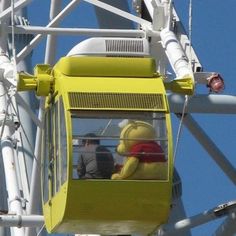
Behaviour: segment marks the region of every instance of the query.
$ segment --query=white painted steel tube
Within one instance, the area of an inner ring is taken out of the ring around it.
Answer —
[[[159,36],[159,32],[155,31],[151,31],[151,30],[145,33],[143,30],[132,30],[122,29],[124,30],[118,29],[100,29],[80,28],[58,28],[52,27],[48,28],[37,26],[16,26],[15,29],[15,33],[20,34],[24,34],[28,33],[35,34],[39,34],[45,35],[49,34],[54,35],[81,35],[92,36],[96,36],[119,37],[144,37],[145,35],[150,36]],[[11,32],[11,28],[10,26],[6,29],[9,33]]]
[[[16,61],[17,63],[22,60],[29,54],[36,45],[40,42],[43,37],[43,35],[39,34],[25,47],[17,54]],[[45,27],[52,27],[56,25],[78,4],[80,0],[72,0],[55,18]]]
[[[2,136],[1,143],[2,155],[4,166],[6,185],[8,193],[8,199],[9,211],[21,215],[22,213],[22,208],[20,192],[18,183],[17,178],[16,170],[14,160],[14,152],[11,137],[14,132],[15,127],[14,126],[14,122],[12,122],[7,112],[7,99],[6,95],[0,97],[0,107],[2,108],[1,113],[1,132]],[[24,229],[13,228],[14,236],[24,236]],[[5,94],[6,91],[2,82],[0,82],[0,94]],[[0,59],[1,60],[3,56],[1,56]]]
[[[17,228],[26,227],[41,227],[44,223],[44,219],[42,215],[5,215],[0,215],[0,226],[9,227],[19,227]]]
[[[3,161],[2,159],[0,165],[1,165],[0,169],[1,168],[2,178],[0,179],[0,183],[1,187],[0,188],[1,194],[0,205],[1,209],[6,209],[8,208],[7,197],[6,181],[4,173],[4,166]],[[0,46],[0,54],[4,54],[7,50],[8,47],[7,42],[8,41],[7,36],[7,32],[5,32],[4,29],[2,33],[1,31]],[[10,4],[9,0],[5,0],[1,1],[1,13],[8,7],[9,7],[11,3]],[[0,236],[9,236],[9,232],[6,228],[2,227],[0,227]],[[6,24],[7,26],[7,22],[10,20],[8,19],[6,19],[1,21],[2,25]],[[0,155],[0,158],[2,158],[2,152]]]
[[[182,220],[172,225],[166,225],[166,231],[163,232],[158,235],[161,236],[175,236],[178,234],[179,234],[187,229],[190,229],[195,227],[206,223],[213,220],[217,219],[219,217],[215,216],[215,215],[213,211],[207,211],[205,212],[192,217],[185,219]]]
[[[199,214],[179,221],[173,224],[168,224],[163,226],[163,227],[158,235],[159,236],[175,236],[180,233],[187,229],[190,229],[216,219],[232,214],[235,210],[235,203],[232,202],[232,205],[230,202],[218,206],[214,208],[203,212]],[[224,234],[227,235],[232,235],[230,234]]]
[[[143,26],[143,28],[151,28],[151,22],[148,21],[134,15],[125,11],[118,9],[120,8],[114,7],[101,1],[97,0],[84,0],[84,1],[94,5],[98,7],[106,10],[122,17],[137,23]]]
[[[177,76],[177,80],[179,78],[183,78],[184,76],[188,76],[192,74],[192,72],[190,68],[185,54],[178,40],[173,32],[166,28],[160,32],[160,34],[161,40],[164,48],[165,48],[167,56],[173,69]]]
[[[48,35],[47,40],[45,54],[45,60],[44,60],[46,64],[50,64],[52,67],[55,63],[56,51],[57,40],[56,36],[50,35]],[[61,0],[51,0],[50,13],[50,21],[60,12],[61,6]],[[59,25],[54,25],[57,26]]]
[[[205,113],[212,114],[236,114],[236,96],[231,95],[227,95],[211,94],[209,95],[196,95],[189,97],[188,101],[188,105],[186,109],[186,113],[202,113],[207,114]],[[167,94],[171,113],[181,113],[183,110],[183,106],[185,101],[185,97],[183,95],[175,94]]]
[[[16,3],[14,5],[14,10],[15,12],[23,8],[33,0],[18,0],[20,1],[16,1]],[[4,20],[8,19],[11,15],[11,9],[12,11],[11,7],[9,7],[1,13],[0,14],[0,19],[1,21]]]

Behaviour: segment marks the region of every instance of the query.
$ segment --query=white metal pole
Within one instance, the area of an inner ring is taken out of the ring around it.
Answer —
[[[166,28],[161,31],[160,35],[163,46],[165,48],[166,54],[175,73],[177,75],[177,79],[182,78],[186,76],[190,76],[192,75],[192,71],[190,67],[186,56],[179,42],[174,33],[167,28]]]
[[[18,0],[20,1],[16,1],[16,3],[14,5],[14,11],[17,11],[23,8],[33,0]],[[12,11],[11,7],[8,7],[7,9],[3,11],[0,15],[0,19],[1,21],[3,20],[7,20],[11,15],[11,11]]]
[[[52,66],[53,66],[55,62],[56,52],[56,48],[57,40],[55,36],[51,35],[50,35],[47,37],[47,41],[45,53],[45,63],[49,64]],[[50,17],[50,21],[60,12],[61,6],[61,0],[51,0]],[[58,26],[58,23],[57,25],[54,26]]]
[[[107,37],[145,37],[145,35],[150,36],[154,36],[158,37],[159,36],[159,32],[155,31],[151,31],[145,32],[142,30],[138,30],[118,29],[100,29],[80,28],[66,28],[52,27],[48,28],[37,26],[16,26],[15,29],[15,33],[20,34],[32,33],[33,34],[40,34],[44,35],[48,34],[53,35],[79,35]],[[6,28],[7,32],[11,32],[11,27],[7,27],[9,28]]]
[[[174,224],[168,224],[164,226],[163,227],[159,232],[158,236],[174,236],[178,234],[179,233],[183,232],[187,229],[190,229],[197,226],[204,224],[208,222],[225,216],[231,214],[235,211],[236,206],[235,202],[230,202],[217,206],[217,207],[204,212],[199,214],[182,220],[177,222]]]
[[[17,132],[17,140],[19,140],[17,143],[17,149],[18,159],[20,166],[20,173],[23,181],[22,182],[23,190],[25,199],[29,200],[29,185],[32,173],[33,157],[33,149],[35,138],[35,128],[32,120],[29,113],[25,111],[21,105],[18,100],[19,96],[32,110],[34,109],[31,105],[37,100],[31,96],[28,92],[23,92],[15,96],[16,102],[15,109],[17,110],[19,122],[20,122],[20,126]],[[29,71],[31,64],[28,57],[24,60],[17,64],[17,71]],[[16,35],[15,43],[18,50],[24,46],[27,41],[27,36],[25,35],[22,36]],[[23,16],[18,16],[21,17]]]
[[[9,227],[19,227],[17,228],[26,227],[42,227],[44,223],[44,217],[41,215],[17,215],[11,214],[13,215],[0,215],[0,226]],[[18,235],[17,233],[16,236]]]
[[[8,193],[8,198],[9,212],[13,212],[18,215],[22,215],[22,208],[21,197],[18,183],[14,158],[14,153],[12,141],[12,136],[15,131],[15,126],[11,114],[8,113],[9,101],[7,95],[6,96],[7,91],[3,83],[4,78],[5,80],[4,74],[5,64],[7,68],[9,68],[10,62],[6,56],[2,55],[0,57],[0,68],[4,71],[1,76],[0,87],[0,94],[4,96],[0,96],[0,106],[2,110],[0,111],[1,131],[1,145],[4,168],[6,181],[6,185]],[[13,228],[14,236],[24,236],[24,229],[22,228],[20,229],[15,227]]]
[[[6,179],[4,173],[4,165],[3,161],[2,152],[0,156],[1,160],[1,169],[2,177],[0,181],[0,186],[1,196],[0,201],[1,199],[1,203],[0,208],[6,210],[8,207],[7,198]],[[0,39],[0,54],[5,54],[7,50],[7,35],[5,31],[1,33],[3,34],[2,35]],[[0,227],[0,236],[9,236],[10,234],[10,229],[8,229],[4,227]],[[1,13],[8,7],[10,6],[10,1],[5,0],[1,2]],[[4,24],[8,25],[8,20],[2,20],[2,24],[4,25]]]
[[[24,59],[32,50],[41,40],[43,37],[43,35],[39,34],[25,47],[18,53],[16,58],[16,62],[18,62]],[[45,27],[52,27],[56,25],[78,4],[80,0],[72,0],[55,18]]]
[[[24,210],[28,210],[28,205],[30,201],[29,192],[30,191],[29,184],[31,180],[32,175],[32,171],[34,152],[34,146],[36,130],[30,115],[33,111],[32,110],[36,109],[36,98],[32,96],[29,92],[24,92],[16,95],[17,103],[18,106],[14,106],[18,113],[20,124],[21,124],[16,133],[16,139],[18,140],[17,145],[17,160],[19,164],[19,171],[18,175],[22,181],[22,191],[25,203],[25,207]],[[29,42],[30,36],[25,34],[22,36],[15,34],[15,46],[18,52]],[[18,62],[17,67],[18,71],[28,71],[32,69],[31,61],[31,57],[27,57],[22,60]],[[24,17],[26,16],[25,11],[21,10],[16,13],[18,15],[15,19],[15,25],[28,25],[28,21]],[[26,104],[29,107],[31,107],[31,113],[24,110],[24,107],[21,107],[22,103]]]
[[[137,23],[143,26],[143,28],[150,29],[151,29],[151,22],[150,22],[139,17],[135,16],[132,14],[125,11],[118,9],[120,8],[114,7],[108,4],[98,0],[82,0],[84,1],[94,5],[98,7],[106,10],[122,17]]]
[[[199,94],[201,95],[196,95],[189,97],[188,101],[188,105],[186,109],[186,113],[199,113],[210,114],[208,113],[217,114],[236,114],[236,96],[230,95],[225,95],[213,94],[207,95]],[[168,94],[168,100],[170,108],[171,113],[181,113],[183,109],[183,106],[185,101],[185,97],[181,95],[172,93],[174,94]]]

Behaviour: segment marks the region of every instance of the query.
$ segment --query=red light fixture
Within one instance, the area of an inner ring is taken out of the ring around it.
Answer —
[[[221,75],[216,73],[207,78],[207,87],[211,88],[210,89],[210,93],[211,92],[219,93],[223,91],[225,87],[224,85],[224,81],[222,77],[220,76]]]

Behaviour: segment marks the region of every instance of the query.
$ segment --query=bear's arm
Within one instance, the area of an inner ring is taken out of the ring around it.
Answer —
[[[121,172],[117,174],[113,174],[112,179],[126,179],[134,173],[138,165],[139,161],[139,159],[135,157],[128,157],[124,165],[121,170]]]

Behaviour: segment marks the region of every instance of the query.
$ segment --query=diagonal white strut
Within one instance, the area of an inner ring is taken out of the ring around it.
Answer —
[[[226,216],[226,215],[235,214],[236,206],[236,201],[230,201],[232,202],[225,203],[218,206],[212,209],[205,211],[204,212],[194,216],[179,221],[173,224],[169,224],[162,226],[164,227],[159,230],[159,232],[158,236],[174,236],[178,233],[184,232],[184,230],[193,228],[197,226],[201,225],[213,220]],[[225,234],[225,236],[228,235],[232,235],[230,234]]]
[[[120,8],[114,7],[101,1],[97,0],[82,0],[84,1],[94,5],[100,8],[104,9],[113,13],[120,16],[137,23],[141,25],[145,28],[145,27],[149,29],[151,28],[151,23],[148,21],[136,16],[132,15],[132,14],[125,11],[118,9]]]
[[[17,54],[16,61],[17,63],[25,58],[33,49],[41,40],[43,37],[43,35],[39,34],[25,47]],[[64,17],[78,4],[80,0],[72,0],[55,18],[45,27],[52,27],[58,24],[63,18]]]
[[[213,159],[224,172],[229,179],[235,184],[236,184],[236,170],[234,166],[232,165],[221,151],[207,135],[204,131],[197,123],[192,117],[190,114],[186,114],[183,121],[184,124],[189,130],[192,134],[199,142],[205,149]]]
[[[23,8],[31,2],[33,0],[19,0],[21,1],[16,1],[16,3],[14,5],[14,11],[17,11]],[[4,10],[4,11],[0,13],[0,20],[3,21],[8,19],[11,15],[12,8],[10,7],[8,7],[8,8]]]
[[[161,31],[160,35],[162,42],[162,44],[165,50],[166,54],[173,69],[177,77],[177,79],[179,78],[183,78],[186,76],[192,76],[192,70],[190,66],[189,65],[188,60],[183,50],[181,45],[178,40],[176,36],[172,31],[167,28],[166,28]]]

